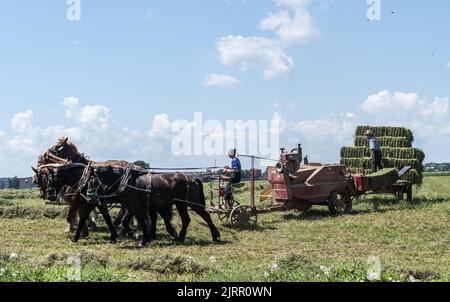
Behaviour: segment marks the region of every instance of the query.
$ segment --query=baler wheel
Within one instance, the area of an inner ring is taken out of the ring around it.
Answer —
[[[352,199],[350,195],[346,193],[342,193],[334,192],[330,195],[328,202],[328,207],[332,215],[352,214]]]
[[[230,215],[230,222],[232,226],[242,228],[252,228],[256,226],[257,224],[257,214],[255,210],[248,206],[244,205],[241,205],[234,208]]]

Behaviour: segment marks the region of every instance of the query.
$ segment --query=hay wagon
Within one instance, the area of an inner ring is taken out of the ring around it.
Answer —
[[[207,208],[210,213],[217,214],[221,221],[229,221],[233,226],[246,227],[256,226],[259,214],[287,211],[291,210],[306,211],[316,205],[327,206],[332,214],[344,214],[351,213],[354,199],[368,193],[379,194],[394,194],[399,198],[403,199],[404,194],[407,194],[408,201],[412,199],[412,186],[410,182],[398,180],[401,176],[409,171],[412,167],[407,167],[400,172],[397,179],[386,182],[374,189],[371,184],[370,177],[359,174],[348,173],[345,165],[335,164],[329,164],[309,163],[307,158],[303,158],[302,148],[300,144],[296,149],[285,153],[285,149],[281,149],[280,159],[276,165],[268,168],[268,179],[271,185],[272,205],[264,207],[256,206],[255,181],[254,173],[255,169],[255,161],[258,157],[250,156],[252,164],[250,182],[250,200],[249,205],[242,205],[234,201],[232,205],[226,205],[223,199],[225,183],[218,178],[211,180],[210,192],[211,207]],[[214,195],[213,184],[215,180],[218,184],[217,190],[219,198],[217,204],[213,203]]]

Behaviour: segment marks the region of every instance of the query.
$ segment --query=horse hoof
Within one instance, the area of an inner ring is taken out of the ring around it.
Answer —
[[[74,238],[69,239],[72,241],[70,242],[77,243],[78,241],[78,239]]]
[[[110,244],[114,245],[117,244],[117,240],[115,239],[111,239],[110,242]]]
[[[185,239],[176,238],[174,241],[175,244],[183,244],[185,241]]]
[[[213,238],[213,243],[217,244],[221,244],[223,242],[219,239],[221,238],[215,238],[214,240]]]
[[[136,238],[134,233],[132,232],[131,232],[127,234],[128,238],[133,239],[135,239]]]

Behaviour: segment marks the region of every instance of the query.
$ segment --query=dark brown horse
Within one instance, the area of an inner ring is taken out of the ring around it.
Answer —
[[[188,212],[189,207],[200,216],[208,224],[214,242],[219,242],[220,234],[212,221],[210,215],[206,210],[206,203],[203,188],[203,183],[199,180],[180,173],[155,174],[149,173],[140,173],[136,178],[126,185],[126,192],[121,198],[131,213],[135,214],[143,230],[147,228],[145,217],[142,216],[139,208],[132,209],[132,202],[138,202],[144,209],[149,208],[168,211],[175,205],[180,215],[182,222],[182,228],[177,240],[181,242],[185,240],[188,227],[191,221]],[[100,189],[102,186],[111,186],[120,191],[119,181],[124,175],[125,171],[122,169],[116,169],[116,171],[106,170],[97,172],[89,185],[90,189],[88,193],[90,196],[106,194]],[[149,242],[152,238],[144,232],[143,245]],[[151,230],[156,226],[152,225]]]
[[[98,166],[78,164],[65,164],[67,165],[44,166],[49,172],[48,187],[46,193],[47,198],[54,201],[64,187],[68,187],[75,191],[83,200],[77,205],[80,217],[78,227],[72,240],[76,242],[80,239],[82,227],[94,208],[98,208],[103,216],[111,232],[111,242],[114,243],[117,236],[115,229],[111,222],[107,208],[107,204],[115,204],[120,203],[129,211],[123,222],[124,229],[130,237],[134,237],[133,231],[128,227],[132,217],[135,215],[146,238],[149,237],[152,239],[156,236],[156,228],[157,213],[155,209],[149,209],[146,204],[138,201],[132,200],[131,201],[126,198],[127,195],[117,194],[108,198],[107,202],[98,202],[89,197],[89,193],[87,190],[89,182]],[[179,236],[171,225],[172,209],[158,209],[158,213],[163,217],[168,233],[175,238]],[[150,214],[152,225],[156,226],[148,233],[147,227],[147,223],[142,224],[142,218],[147,218],[147,214]],[[101,167],[108,170],[124,169],[109,165]],[[141,170],[133,170],[133,174],[138,175],[148,173]]]

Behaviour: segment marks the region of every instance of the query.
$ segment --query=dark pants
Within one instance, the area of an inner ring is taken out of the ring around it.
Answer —
[[[241,182],[241,173],[236,173],[228,182],[225,188],[225,200],[227,201],[231,201],[233,198],[232,190],[233,184],[237,184]]]
[[[382,154],[381,150],[377,150],[379,151],[374,151],[373,156],[373,160],[372,158],[373,164],[373,169],[372,167],[373,172],[377,172],[379,170],[383,169],[382,164]]]

